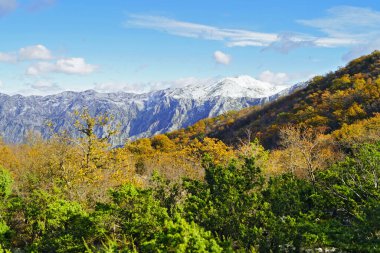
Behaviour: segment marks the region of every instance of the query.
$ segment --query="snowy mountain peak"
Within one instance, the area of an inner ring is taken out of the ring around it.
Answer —
[[[240,98],[242,97],[257,98],[269,97],[269,96],[273,95],[286,88],[286,86],[276,86],[272,84],[258,80],[250,76],[246,75],[241,76],[224,78],[217,80],[210,80],[194,85],[189,85],[182,88],[168,89],[168,94],[176,98],[206,99],[212,97]]]

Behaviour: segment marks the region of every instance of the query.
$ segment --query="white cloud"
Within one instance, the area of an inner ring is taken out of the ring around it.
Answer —
[[[24,47],[19,49],[17,53],[11,52],[0,52],[0,62],[2,62],[15,63],[19,61],[36,60],[47,60],[52,59],[52,55],[49,49],[47,49],[44,45],[38,44],[39,45],[35,45]]]
[[[358,38],[362,35],[368,35],[368,33],[379,33],[380,25],[380,12],[372,10],[368,8],[364,8],[348,6],[338,6],[328,10],[328,16],[323,18],[314,19],[308,20],[299,20],[298,22],[304,25],[316,28],[323,32],[327,34],[332,38],[351,38],[355,37]]]
[[[94,84],[94,89],[100,92],[115,92],[119,91],[135,93],[140,93],[138,94],[159,90],[170,88],[179,88],[184,87],[191,84],[196,85],[200,84],[204,85],[215,82],[218,78],[205,78],[187,77],[169,81],[162,81],[140,82],[132,83],[113,81],[97,83]]]
[[[257,79],[264,82],[270,83],[274,85],[283,87],[284,88],[288,87],[291,85],[301,82],[303,82],[312,78],[321,73],[315,73],[307,71],[293,72],[289,73],[281,72],[274,72],[269,70],[265,70],[258,75]]]
[[[86,63],[85,59],[80,57],[71,57],[54,59],[51,52],[48,48],[40,44],[36,44],[38,45],[27,46],[19,49],[17,53],[8,53],[0,52],[0,62],[14,63],[26,61],[33,61],[40,60],[37,62],[35,62],[26,69],[26,74],[31,75],[39,75],[45,73],[54,73],[77,74],[81,75],[88,74],[94,72],[97,68],[97,66],[90,64]]]
[[[95,65],[87,64],[83,58],[67,58],[65,59],[61,59],[56,62],[56,71],[59,72],[70,74],[88,74],[94,72],[97,68]]]
[[[259,75],[259,80],[276,85],[285,85],[290,79],[289,75],[286,73],[281,72],[277,73],[272,72],[268,70],[266,70]]]
[[[22,48],[19,51],[19,56],[20,60],[48,60],[52,58],[51,52],[45,46],[38,44],[40,45],[35,45]]]
[[[37,81],[31,84],[30,85],[31,88],[39,91],[46,92],[55,92],[61,90],[61,89],[56,83],[52,82],[49,80],[37,80]]]
[[[326,47],[331,48],[343,46],[347,47],[357,45],[355,44],[360,44],[359,40],[357,40],[353,38],[319,38],[317,39],[316,39],[312,42],[317,46],[322,47]]]
[[[316,19],[304,20],[298,20],[299,23],[314,28],[327,35],[326,37],[322,37],[314,39],[314,45],[322,47],[346,47],[350,48],[350,52],[346,54],[344,58],[354,58],[358,56],[380,48],[380,12],[368,8],[364,8],[349,6],[338,6],[328,10],[326,17]]]
[[[0,0],[0,17],[5,15],[16,9],[17,5],[18,5],[16,0]]]
[[[57,83],[52,80],[46,79],[35,78],[31,77],[26,83],[25,81],[25,88],[18,90],[14,93],[9,93],[12,94],[21,94],[25,96],[36,95],[44,96],[47,95],[56,94],[60,92],[64,91]]]
[[[231,59],[230,55],[226,54],[221,51],[215,51],[213,55],[216,62],[220,64],[228,65],[231,61]]]
[[[278,35],[278,40],[272,43],[266,48],[264,50],[272,49],[279,52],[283,53],[287,53],[292,50],[297,48],[309,46],[315,46],[314,42],[315,38],[304,34],[291,33],[287,32],[289,33],[283,33]]]
[[[228,46],[266,46],[277,40],[277,34],[269,33],[262,33],[253,31],[237,29],[231,29],[221,28],[200,24],[180,21],[159,16],[139,15],[130,15],[130,19],[125,23],[126,27],[137,27],[151,29],[179,36],[202,39],[209,40],[225,41]]]
[[[138,94],[150,92],[152,91],[165,89],[174,86],[176,86],[171,83],[167,82],[156,81],[155,83],[154,81],[150,82],[137,82],[133,83],[116,81],[106,81],[108,82],[95,83],[94,86],[94,90],[101,92],[119,92],[119,91],[132,93],[136,93]]]
[[[55,64],[50,62],[40,62],[36,63],[27,68],[26,73],[26,74],[31,75],[38,75],[42,73],[54,72],[55,70]]]
[[[1,89],[4,85],[2,81],[0,79],[0,87]]]
[[[110,82],[106,82],[96,83],[94,84],[94,88],[96,91],[103,92],[117,92],[119,91],[136,93],[140,93],[140,88],[133,85],[131,85],[125,82],[120,82],[108,81]]]
[[[208,40],[214,40],[223,41],[227,47],[245,47],[249,46],[258,47],[262,47],[265,49],[273,49],[280,52],[285,53],[300,47],[325,47],[329,48],[344,47],[352,50],[346,55],[361,54],[380,48],[380,12],[367,8],[363,8],[348,6],[338,6],[328,10],[327,16],[322,18],[306,20],[296,20],[299,24],[317,29],[323,35],[301,34],[296,32],[278,33],[271,33],[251,31],[252,30],[223,28],[196,23],[185,22],[160,16],[140,15],[130,15],[124,26],[128,28],[139,28],[150,29],[159,31],[178,36]]]
[[[157,90],[160,90],[176,86],[181,84],[176,83],[176,81],[170,82],[163,82],[159,81],[153,82],[139,82],[133,83],[114,81],[110,81],[106,82],[96,83],[94,85],[94,90],[101,92],[116,92],[120,91],[125,92],[141,94],[141,93],[145,93]]]
[[[250,46],[257,47],[261,47],[271,45],[269,44],[263,44],[262,42],[247,40],[239,40],[235,41],[231,41],[226,43],[226,46],[231,47],[246,47]],[[274,41],[276,41],[275,39]]]
[[[13,54],[9,53],[4,53],[0,52],[0,62],[2,62],[13,63],[17,61],[17,56]]]
[[[222,28],[200,24],[180,21],[159,16],[139,15],[130,15],[130,19],[125,23],[126,27],[136,27],[155,30],[178,36],[194,38],[200,39],[224,41],[227,47],[245,47],[249,46],[258,47],[267,47],[285,53],[295,48],[308,46],[325,47],[329,47],[350,46],[359,42],[355,39],[350,38],[326,37],[321,37],[304,34],[300,34],[295,32],[281,33],[266,33],[240,29],[234,29]],[[297,21],[304,25],[310,25],[313,21],[305,20]]]
[[[45,73],[49,73],[53,72],[58,73],[73,74],[77,74],[81,75],[88,74],[94,72],[97,68],[97,66],[86,63],[83,58],[64,58],[58,60],[55,62],[38,62],[32,65],[27,69],[26,73],[29,75],[37,75]]]

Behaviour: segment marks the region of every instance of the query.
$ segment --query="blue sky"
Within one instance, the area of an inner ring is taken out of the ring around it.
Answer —
[[[0,0],[0,93],[49,94],[69,90],[79,90],[94,89],[105,92],[119,90],[141,92],[174,86],[179,86],[198,81],[225,76],[249,75],[258,79],[280,85],[306,80],[315,74],[323,74],[344,65],[351,59],[380,48],[380,0],[349,1],[331,0],[312,1],[300,0],[285,1],[281,0],[258,1],[254,0],[184,0],[178,1],[170,0],[79,0]]]

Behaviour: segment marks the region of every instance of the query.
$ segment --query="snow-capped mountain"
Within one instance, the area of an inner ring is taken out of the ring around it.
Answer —
[[[244,75],[245,76],[230,77],[224,78],[220,80],[214,81],[210,81],[194,85],[189,85],[183,88],[170,89],[168,90],[170,95],[176,98],[184,98],[203,99],[211,97],[216,97],[243,98],[241,97],[259,98],[268,97],[279,92],[280,91],[287,88],[287,86],[276,86],[272,84],[258,80],[252,77]]]
[[[25,96],[17,95],[11,96],[0,93],[0,134],[6,142],[18,143],[23,141],[28,131],[36,131],[48,138],[51,133],[47,126],[46,122],[52,122],[55,127],[54,131],[68,130],[73,132],[72,119],[72,111],[87,108],[92,116],[106,113],[114,115],[113,125],[121,124],[121,134],[113,141],[115,145],[122,143],[127,139],[133,139],[170,131],[189,126],[203,118],[216,116],[230,110],[238,110],[250,106],[262,104],[276,99],[280,94],[285,95],[293,91],[293,89],[284,90],[285,87],[280,87],[260,81],[248,76],[224,78],[216,81],[209,81],[186,86],[181,88],[172,88],[140,94],[120,92],[112,93],[101,93],[91,90],[80,92],[64,92],[59,94],[46,96]]]

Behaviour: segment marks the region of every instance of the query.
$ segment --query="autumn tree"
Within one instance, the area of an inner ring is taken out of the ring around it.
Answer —
[[[353,149],[356,145],[366,143],[375,143],[380,140],[380,114],[378,113],[372,117],[368,119],[361,120],[349,125],[345,124],[339,129],[335,131],[331,134],[335,141],[344,149]]]
[[[0,138],[0,165],[4,166],[8,168],[14,168],[18,167],[19,163],[17,160],[16,155],[14,149],[13,149],[4,143],[1,137]]]
[[[87,109],[82,111],[83,112],[77,111],[74,112],[75,121],[74,125],[77,131],[81,132],[81,137],[80,142],[77,144],[82,148],[84,157],[83,160],[83,168],[90,171],[95,168],[99,168],[103,167],[105,163],[104,159],[105,155],[105,151],[110,148],[111,144],[110,143],[111,137],[116,134],[116,129],[111,129],[109,124],[112,119],[112,116],[105,115],[91,116]]]
[[[156,135],[152,138],[151,143],[152,147],[158,150],[165,152],[169,152],[174,150],[175,146],[175,145],[166,135],[160,134],[158,135]]]
[[[126,149],[112,147],[112,139],[116,134],[118,130],[111,125],[113,117],[106,114],[91,116],[88,110],[74,111],[74,126],[80,134],[80,138],[72,138],[73,145],[78,146],[81,151],[82,156],[82,160],[78,176],[83,187],[90,191],[95,198],[99,198],[99,186],[102,190],[101,195],[105,196],[107,188],[127,183],[132,183],[141,184],[135,176],[133,168],[133,162],[130,155]]]
[[[327,136],[323,135],[321,131],[297,126],[290,126],[282,128],[280,132],[281,139],[281,143],[284,148],[281,153],[280,160],[279,162],[285,166],[286,170],[293,174],[306,177],[313,182],[315,181],[315,174],[317,170],[324,169],[335,160],[339,157],[335,151],[334,153],[334,146]]]

